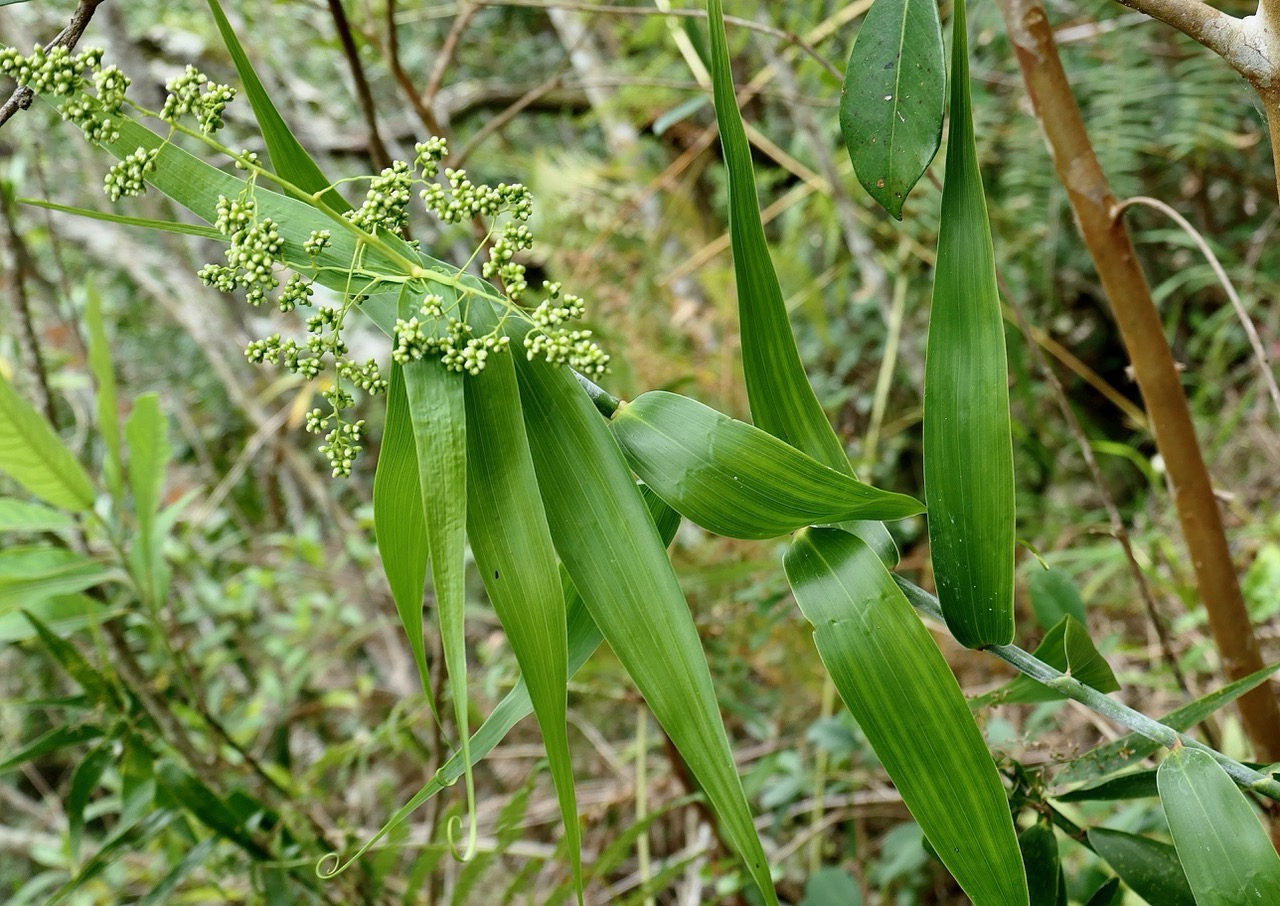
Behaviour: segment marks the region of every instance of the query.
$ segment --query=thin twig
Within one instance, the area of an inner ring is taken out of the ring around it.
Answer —
[[[467,142],[453,155],[453,162],[456,167],[462,167],[470,156],[484,141],[507,125],[520,113],[549,93],[562,86],[564,79],[564,71],[558,71],[541,84],[531,89],[495,116],[486,119],[484,125],[468,138]]]
[[[44,48],[46,52],[58,46],[73,49],[85,31],[97,8],[105,0],[79,0],[76,8],[68,25],[51,41]],[[19,111],[29,109],[34,99],[34,92],[26,86],[19,86],[0,108],[0,128]]]
[[[1190,238],[1204,256],[1220,282],[1247,336],[1256,361],[1263,376],[1263,380],[1278,415],[1280,415],[1280,388],[1277,384],[1269,358],[1255,327],[1236,290],[1217,257],[1202,235],[1177,211],[1160,200],[1145,196],[1136,196],[1118,203],[1112,207],[1113,216],[1119,218],[1126,209],[1135,205],[1143,205],[1161,212],[1174,221]]]
[[[421,105],[433,109],[436,99],[463,35],[471,21],[479,10],[479,4],[472,3],[463,8],[456,17],[435,60],[432,70],[420,96]]]
[[[0,188],[0,204],[13,260],[7,281],[18,322],[20,345],[30,362],[35,379],[35,391],[39,405],[50,425],[57,428],[57,419],[50,387],[31,313],[26,283],[27,278],[32,269],[32,262],[25,243],[18,229],[12,205],[12,197]]]
[[[368,149],[373,163],[378,170],[390,167],[391,157],[381,137],[377,120],[376,107],[359,55],[359,51],[341,0],[328,0],[328,6],[345,56],[352,76],[357,99],[368,130]]]

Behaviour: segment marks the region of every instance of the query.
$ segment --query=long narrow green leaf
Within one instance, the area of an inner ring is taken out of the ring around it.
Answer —
[[[101,727],[89,724],[78,724],[74,725],[55,727],[0,760],[0,774],[47,754],[78,746],[99,739],[104,735]]]
[[[1106,861],[1127,886],[1153,906],[1195,906],[1195,901],[1174,847],[1145,837],[1105,828],[1093,828],[1088,831],[1088,840],[1098,855]]]
[[[166,221],[123,215],[64,205],[40,199],[30,198],[18,198],[19,203],[99,221],[138,227],[145,229],[216,240],[225,238],[215,228],[172,221]]]
[[[117,710],[124,704],[114,685],[99,671],[89,664],[74,645],[56,635],[36,616],[27,610],[22,613],[36,631],[42,644],[57,663],[84,691],[91,700]]]
[[[427,665],[423,621],[423,601],[429,553],[418,473],[418,462],[403,373],[400,365],[393,363],[388,387],[385,425],[377,462],[373,492],[373,506],[376,543],[397,611],[408,640],[428,701],[434,709],[429,669]]]
[[[1038,821],[1018,835],[1018,841],[1026,871],[1028,889],[1030,896],[1030,906],[1057,906],[1058,890],[1062,880],[1062,875],[1056,838],[1052,825]]]
[[[737,289],[744,374],[753,423],[832,469],[853,475],[846,452],[827,419],[807,379],[789,323],[780,284],[769,253],[761,219],[749,144],[737,105],[724,25],[722,0],[707,0],[713,97],[725,160],[729,194],[730,234]],[[896,565],[899,553],[885,528],[872,522],[849,527],[869,542],[886,563]]]
[[[6,613],[17,608],[58,596],[73,594],[103,582],[108,576],[106,569],[99,563],[69,549],[50,547],[21,547],[0,551],[0,613]]]
[[[431,570],[443,655],[454,705],[454,716],[468,768],[465,775],[471,824],[467,858],[473,853],[477,830],[474,819],[474,789],[469,763],[468,695],[465,632],[465,564],[467,501],[466,459],[467,455],[465,398],[462,376],[448,371],[439,361],[421,359],[402,367],[418,462],[418,479],[431,559]]]
[[[1094,749],[1074,759],[1055,780],[1059,785],[1089,780],[1115,772],[1145,758],[1160,748],[1158,744],[1132,732],[1117,740]],[[1165,715],[1159,721],[1177,731],[1185,731],[1263,683],[1280,668],[1280,661],[1233,682]]]
[[[604,638],[564,567],[560,566],[560,580],[567,611],[568,672],[571,677],[583,666]],[[488,755],[517,723],[533,711],[531,696],[522,677],[471,738],[469,755],[472,766]],[[323,877],[332,877],[354,862],[426,802],[457,781],[464,771],[465,765],[462,752],[457,751],[407,803],[390,816],[382,828],[345,862],[338,864],[332,871],[322,871]],[[665,547],[674,537],[680,522],[680,517],[645,486],[640,488],[646,506]]]
[[[102,312],[100,295],[92,282],[85,282],[85,320],[88,330],[88,360],[94,379],[98,426],[104,445],[103,471],[106,485],[118,510],[123,504],[123,470],[120,439],[121,435],[114,371]]]
[[[84,512],[92,507],[94,496],[93,485],[85,471],[48,424],[29,403],[19,397],[7,380],[0,376],[0,469],[29,492],[54,506],[73,512]]]
[[[101,743],[86,754],[73,772],[65,809],[67,818],[69,848],[73,864],[79,863],[81,843],[84,828],[85,812],[92,794],[113,757],[112,747],[107,743]]]
[[[925,491],[932,558],[940,605],[950,631],[961,644],[973,648],[1011,643],[1014,635],[1013,586],[1015,511],[1011,429],[1008,401],[1006,352],[989,223],[977,157],[970,104],[965,0],[955,2],[949,135],[926,363],[923,438]]]
[[[581,839],[567,729],[568,650],[566,609],[555,552],[537,482],[520,407],[520,396],[511,355],[492,356],[484,371],[466,380],[468,532],[477,566],[518,663],[542,733],[564,823],[568,852],[580,903],[582,898]]]
[[[124,429],[129,449],[128,477],[135,504],[135,513],[138,523],[138,533],[132,553],[137,566],[138,576],[151,603],[156,604],[163,599],[168,581],[168,573],[159,555],[160,539],[156,530],[156,520],[161,504],[161,493],[171,452],[167,436],[167,421],[160,408],[158,395],[151,393],[138,397]]]
[[[785,560],[786,573],[799,607],[813,627],[816,648],[837,689],[936,852],[976,906],[1014,906],[1028,903],[1026,880],[1008,804],[998,772],[946,660],[881,561],[859,537],[836,529],[807,529],[798,534]]]
[[[39,619],[55,636],[65,636],[81,628],[122,614],[124,610],[110,611],[100,602],[81,593],[57,596],[37,601],[27,601],[22,609]],[[37,633],[22,611],[0,613],[0,644],[31,640]]]
[[[231,56],[256,118],[275,172],[301,188],[311,192],[326,190],[321,197],[326,205],[337,212],[344,212],[351,207],[333,187],[318,166],[296,138],[271,100],[217,0],[207,0],[223,40]]]
[[[946,88],[945,61],[938,7],[935,0],[877,0],[868,12],[858,32],[846,70],[840,108],[841,131],[857,177],[874,200],[900,221],[906,197],[936,155],[941,139]]]
[[[1174,843],[1198,906],[1237,906],[1241,904],[1280,903],[1280,857],[1245,795],[1208,753],[1178,745],[1158,768],[1158,788]]]
[[[774,538],[813,523],[832,523],[854,519],[893,520],[917,514],[924,508],[913,498],[866,486],[846,473],[831,469],[769,434],[683,396],[654,390],[620,406],[610,425],[634,472],[685,517],[717,534],[738,538],[757,539]]]
[[[705,792],[711,808],[721,821],[724,840],[740,857],[769,904],[777,902],[768,867],[735,766],[702,647],[684,596],[620,451],[606,425],[569,370],[516,356],[522,406],[536,471],[555,547],[599,628]]]
[[[62,511],[4,496],[0,501],[0,532],[18,532],[33,533],[49,531],[59,531],[71,528],[75,525],[75,520],[69,515]]]

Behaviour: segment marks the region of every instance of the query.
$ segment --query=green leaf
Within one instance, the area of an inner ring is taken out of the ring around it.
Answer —
[[[180,807],[218,835],[232,842],[257,859],[265,860],[273,857],[254,838],[235,814],[215,792],[172,762],[161,762],[156,773],[159,786],[174,805]]]
[[[79,592],[103,582],[109,575],[102,565],[82,555],[68,549],[49,547],[24,547],[0,551],[0,614],[55,597]]]
[[[385,427],[379,451],[373,490],[373,509],[376,543],[392,595],[418,669],[421,684],[433,709],[430,672],[427,664],[423,620],[423,602],[429,557],[425,518],[418,476],[417,455],[402,369],[399,364],[392,364],[387,395]]]
[[[112,761],[112,751],[109,743],[102,743],[92,749],[76,767],[72,775],[65,808],[68,824],[69,847],[73,864],[78,864],[80,860],[81,841],[84,827],[85,811],[93,792],[97,787],[106,768]]]
[[[1280,857],[1247,798],[1209,753],[1179,745],[1165,758],[1158,771],[1158,789],[1174,842],[1198,906],[1236,906],[1247,903],[1280,903]]]
[[[64,205],[40,199],[30,198],[18,198],[19,203],[108,223],[139,227],[145,229],[220,241],[225,239],[219,231],[212,227],[123,215]],[[90,297],[96,294],[96,290],[89,289]]]
[[[447,370],[438,360],[421,360],[406,364],[402,370],[417,456],[419,489],[431,559],[431,571],[444,660],[454,706],[454,716],[468,768],[465,773],[469,809],[474,810],[474,790],[467,751],[469,747],[468,698],[465,629],[465,560],[467,505],[465,400],[462,376]],[[471,843],[477,831],[472,814]],[[468,858],[473,847],[468,845]]]
[[[101,307],[101,297],[93,283],[85,282],[86,299],[85,320],[89,335],[88,358],[96,387],[95,396],[98,426],[103,438],[104,448],[103,472],[107,487],[117,508],[122,507],[123,491],[123,478],[119,418],[115,379]]]
[[[118,826],[102,843],[100,847],[73,878],[69,880],[46,902],[44,906],[61,906],[75,893],[86,884],[97,877],[118,859],[129,853],[142,851],[147,843],[158,836],[176,817],[176,813],[169,810],[157,810],[147,815],[135,824]]]
[[[46,422],[29,403],[19,397],[7,380],[0,376],[0,472],[6,473],[27,491],[56,507],[73,512],[83,512],[91,509],[95,495],[93,485],[83,468]]]
[[[468,533],[478,569],[517,660],[543,736],[565,828],[569,858],[580,902],[582,898],[581,839],[566,723],[568,669],[567,624],[564,594],[557,568],[556,555],[539,491],[520,406],[520,395],[511,355],[491,356],[487,367],[478,375],[466,378]],[[476,323],[482,333],[492,325]]]
[[[1161,747],[1157,744],[1133,732],[1120,739],[1096,748],[1074,759],[1055,780],[1060,785],[1093,779],[1122,769],[1148,756]],[[1202,721],[1237,698],[1263,683],[1280,668],[1280,661],[1210,693],[1160,718],[1160,722],[1180,732],[1186,730]]]
[[[75,725],[55,727],[16,751],[0,760],[0,773],[8,771],[48,754],[79,746],[99,739],[104,735],[101,727],[90,724],[75,724]]]
[[[1195,906],[1195,901],[1174,847],[1148,838],[1105,828],[1093,828],[1088,831],[1088,839],[1095,852],[1106,861],[1127,886],[1153,906]]]
[[[699,636],[674,573],[615,440],[570,370],[515,357],[529,442],[553,540],[560,558],[603,634],[705,793],[710,807],[720,820],[723,839],[741,857],[768,904],[777,902],[768,867],[734,763]]]
[[[153,605],[159,605],[167,591],[168,571],[160,555],[161,540],[156,529],[156,519],[162,500],[161,494],[172,450],[167,439],[167,420],[160,408],[158,394],[148,393],[137,398],[125,426],[125,435],[129,450],[128,474],[130,487],[134,499],[138,530],[132,553],[138,577],[143,586],[144,593]]]
[[[560,577],[567,611],[568,671],[571,677],[584,665],[604,638],[565,569],[561,564]],[[473,766],[490,753],[514,726],[533,711],[530,693],[522,677],[471,738],[469,757]],[[391,816],[379,831],[363,844],[359,850],[332,872],[327,872],[322,875],[329,878],[347,867],[403,822],[416,809],[455,782],[463,775],[466,763],[462,751],[456,751],[417,794]],[[669,545],[679,527],[680,517],[648,488],[641,486],[641,493],[664,546]]]
[[[1037,822],[1019,834],[1018,841],[1025,867],[1031,906],[1057,906],[1058,890],[1062,877],[1056,838],[1052,826],[1042,822]]]
[[[837,904],[844,906],[861,906],[863,900],[860,889],[856,881],[847,871],[831,866],[824,866],[811,875],[806,883],[804,897],[798,906],[833,906]]]
[[[0,532],[20,532],[31,533],[64,530],[75,526],[75,520],[64,512],[13,498],[3,497],[0,500]]]
[[[1086,624],[1085,607],[1082,597],[1069,577],[1062,570],[1050,569],[1034,569],[1028,583],[1029,596],[1037,621],[1043,629],[1049,629],[1069,615],[1081,624]]]
[[[955,3],[950,125],[925,373],[923,443],[925,492],[932,559],[940,605],[950,631],[961,644],[973,648],[1011,643],[1014,635],[1013,582],[1015,511],[1011,429],[1008,401],[1006,352],[990,229],[977,156],[970,103],[965,3]]]
[[[808,381],[791,330],[778,277],[771,260],[761,219],[750,150],[737,104],[723,20],[723,0],[708,0],[711,74],[715,109],[724,154],[729,196],[730,234],[737,289],[744,376],[752,417],[755,425],[834,470],[854,475],[843,446],[828,421]],[[848,527],[863,537],[889,565],[896,565],[899,555],[884,525],[861,523]]]
[[[868,12],[858,32],[846,70],[840,108],[840,128],[857,177],[873,199],[900,221],[906,197],[936,155],[941,140],[946,83],[943,42],[936,0],[877,0]]]
[[[1123,894],[1120,888],[1120,879],[1113,877],[1102,884],[1090,897],[1085,906],[1120,906],[1123,899]]]
[[[331,185],[318,166],[298,141],[271,100],[254,69],[217,0],[208,0],[209,6],[223,40],[227,47],[255,116],[274,170],[278,174],[308,192],[317,192],[324,190],[321,198],[328,207],[337,212],[348,211],[351,206]]]
[[[121,801],[120,822],[124,825],[129,825],[139,820],[152,809],[156,793],[156,780],[152,755],[142,737],[131,733],[125,742],[120,770],[121,776]]]
[[[23,609],[40,620],[54,635],[64,637],[87,625],[99,623],[119,612],[107,610],[102,603],[85,595],[73,594],[26,602]],[[36,632],[24,613],[19,610],[0,614],[0,644],[28,641],[35,637]]]
[[[655,390],[621,405],[611,423],[612,430],[635,473],[670,505],[692,521],[717,534],[735,538],[764,539],[784,535],[806,525],[856,519],[891,520],[918,514],[924,508],[913,498],[872,488],[843,473],[827,467],[773,436],[683,396]]]
[[[816,649],[842,697],[940,859],[977,906],[1012,906],[1029,902],[1026,881],[1010,812],[999,774],[946,660],[883,564],[860,538],[837,529],[807,529],[798,534],[785,560],[786,573],[800,610],[813,626]]]
[[[75,646],[55,634],[36,616],[30,610],[22,610],[24,617],[31,623],[44,647],[68,676],[80,686],[92,701],[118,709],[122,706],[121,698],[116,689],[105,676],[86,661]]]
[[[1120,685],[1109,666],[1096,649],[1088,635],[1087,629],[1072,616],[1066,615],[1048,632],[1032,654],[1051,666],[1104,693],[1118,690]],[[1001,689],[982,697],[1000,703],[1024,703],[1063,700],[1066,696],[1024,675],[1019,675]]]
[[[1082,787],[1053,797],[1062,802],[1095,801],[1111,801],[1153,797],[1157,796],[1157,773],[1155,769],[1132,772],[1108,779],[1096,784]]]
[[[135,906],[162,906],[175,902],[174,893],[178,885],[190,874],[198,868],[205,865],[218,841],[216,837],[208,837],[189,850],[149,892],[136,902]]]

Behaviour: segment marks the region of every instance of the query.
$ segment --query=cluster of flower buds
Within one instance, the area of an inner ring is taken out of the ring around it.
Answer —
[[[61,116],[80,127],[90,142],[101,145],[116,142],[120,137],[120,117],[130,81],[116,66],[102,67],[103,49],[91,48],[74,54],[64,46],[56,46],[47,50],[37,45],[29,56],[23,56],[13,48],[0,48],[0,73],[42,95],[56,100]],[[87,93],[91,87],[94,94]]]
[[[235,95],[235,90],[229,86],[212,82],[193,66],[188,65],[182,75],[168,82],[165,87],[169,93],[160,113],[161,120],[175,122],[184,115],[193,114],[196,118],[202,134],[211,135],[223,126],[223,113]]]

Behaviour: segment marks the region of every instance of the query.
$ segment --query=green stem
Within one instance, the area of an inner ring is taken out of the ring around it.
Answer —
[[[1236,783],[1252,791],[1280,802],[1280,782],[1227,757],[1200,742],[1132,709],[1049,665],[1016,645],[988,646],[983,649],[1009,664],[1022,673],[1103,716],[1167,748],[1173,748],[1180,744],[1209,753]],[[894,578],[916,611],[940,622],[944,621],[936,597],[896,574]]]

